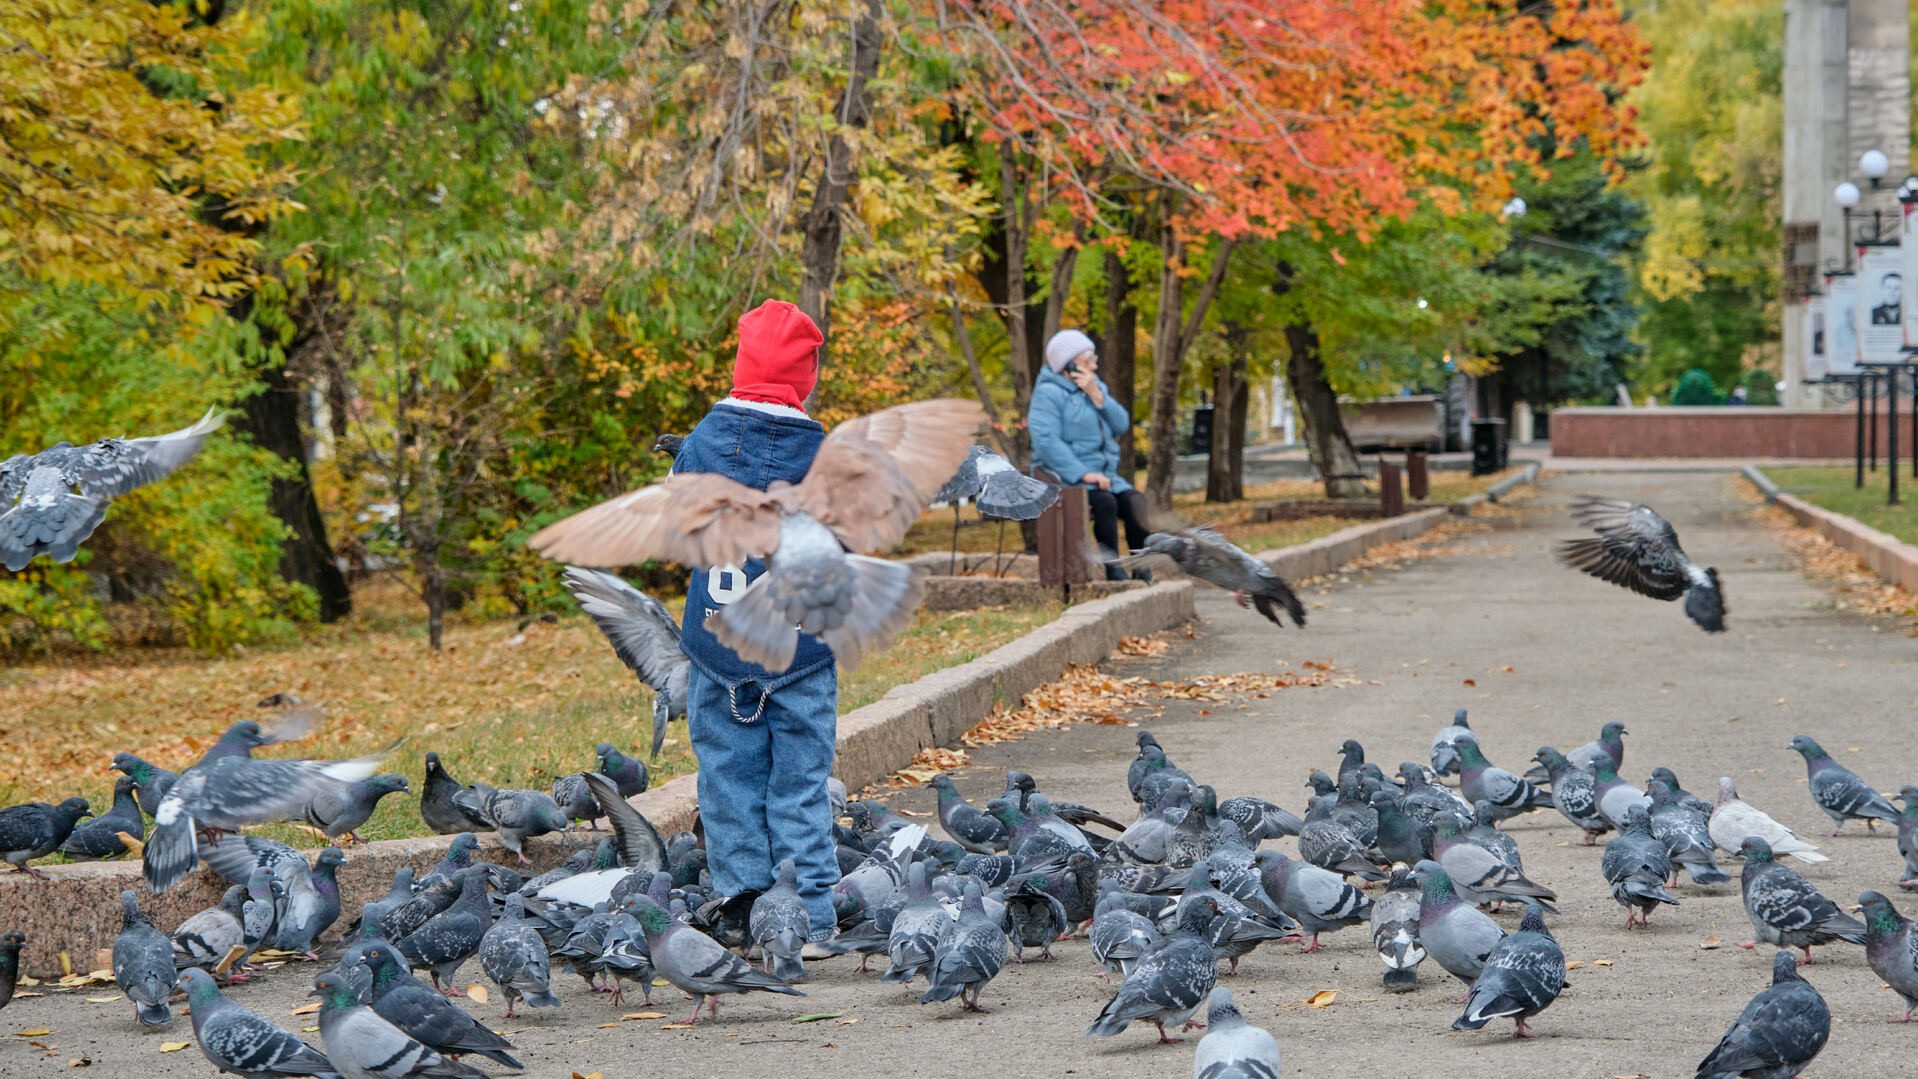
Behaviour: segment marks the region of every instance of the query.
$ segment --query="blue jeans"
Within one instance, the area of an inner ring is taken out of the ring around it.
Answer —
[[[715,889],[721,896],[771,888],[779,862],[789,858],[796,864],[798,891],[807,904],[813,940],[830,937],[836,922],[831,890],[840,878],[832,830],[833,820],[827,785],[835,756],[837,668],[830,662],[788,681],[775,681],[770,692],[754,681],[731,688],[693,664],[689,690],[689,732],[698,763],[698,802]]]

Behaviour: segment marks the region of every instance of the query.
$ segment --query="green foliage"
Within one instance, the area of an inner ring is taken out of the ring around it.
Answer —
[[[1760,369],[1747,372],[1742,382],[1747,392],[1746,404],[1751,405],[1778,405],[1780,400],[1776,388],[1776,376],[1771,372]]]
[[[1693,368],[1685,372],[1680,379],[1670,401],[1675,406],[1703,406],[1720,404],[1721,400],[1711,375],[1704,370]]]

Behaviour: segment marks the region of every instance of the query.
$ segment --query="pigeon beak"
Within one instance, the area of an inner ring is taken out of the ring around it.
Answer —
[[[1864,909],[1862,904],[1854,904],[1847,908],[1847,911],[1851,913],[1860,913]]]

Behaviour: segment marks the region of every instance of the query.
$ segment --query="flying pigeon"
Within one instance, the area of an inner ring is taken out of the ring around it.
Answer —
[[[459,783],[446,772],[437,753],[429,752],[425,754],[425,778],[420,799],[420,809],[423,820],[438,834],[445,835],[488,830],[484,821],[460,808],[453,801],[454,795],[461,791],[471,791],[470,787]]]
[[[632,896],[629,901],[643,930],[656,973],[693,997],[694,1010],[687,1024],[697,1023],[701,1006],[711,1000],[709,1015],[717,1017],[718,995],[762,991],[798,996],[806,994],[754,968],[712,938],[673,917],[647,896]]]
[[[1700,1063],[1694,1079],[1740,1079],[1744,1077],[1790,1078],[1799,1074],[1820,1053],[1830,1035],[1831,1018],[1829,1008],[1819,992],[1801,977],[1793,956],[1786,950],[1774,954],[1772,985],[1754,996],[1708,1056]]]
[[[1419,939],[1429,956],[1442,968],[1469,985],[1479,976],[1492,949],[1506,934],[1489,916],[1460,900],[1449,877],[1438,863],[1427,860],[1414,867],[1413,875],[1421,884]]]
[[[119,752],[113,759],[112,766],[135,781],[140,808],[149,816],[156,815],[161,801],[179,777],[177,773],[156,766],[131,753]]]
[[[478,1054],[511,1068],[520,1069],[524,1066],[507,1052],[513,1044],[446,999],[441,993],[411,975],[403,958],[386,942],[374,942],[359,952],[357,961],[369,974],[368,1006],[382,1018],[439,1053],[449,1055]]]
[[[340,1074],[324,1054],[267,1020],[223,995],[207,972],[196,968],[183,971],[179,980],[186,993],[195,1040],[204,1056],[218,1071],[255,1079],[302,1076],[329,1077]]]
[[[1709,835],[1705,816],[1681,804],[1669,785],[1655,778],[1647,785],[1654,803],[1649,816],[1652,834],[1662,842],[1670,854],[1674,868],[1682,866],[1696,885],[1724,884],[1731,879],[1717,864],[1713,854],[1714,844]]]
[[[617,656],[653,694],[651,757],[658,758],[670,719],[686,717],[691,661],[680,648],[680,627],[660,601],[636,589],[612,573],[568,565],[563,574],[565,585],[612,645]]]
[[[168,1000],[177,987],[179,979],[173,959],[173,942],[150,923],[139,907],[134,892],[124,889],[120,894],[123,916],[123,927],[112,948],[112,969],[115,982],[135,1007],[136,1015],[142,1025],[152,1027],[168,1025],[174,1019]]]
[[[794,983],[807,980],[801,952],[810,935],[810,918],[805,902],[797,893],[796,868],[791,858],[780,861],[774,885],[753,900],[749,918],[749,934],[752,943],[762,950],[766,971],[785,982]]]
[[[569,822],[551,795],[543,791],[516,789],[496,789],[484,784],[475,784],[471,791],[456,793],[453,800],[463,811],[481,818],[498,834],[504,846],[516,855],[522,865],[532,863],[522,849],[524,839],[569,830]]]
[[[213,409],[192,426],[168,434],[128,439],[110,438],[78,447],[63,441],[36,454],[19,454],[0,462],[0,559],[9,571],[20,572],[37,554],[48,553],[56,564],[70,561],[104,518],[109,501],[167,476],[190,460],[222,422]]]
[[[1679,905],[1679,901],[1665,889],[1666,880],[1673,872],[1667,846],[1652,834],[1650,818],[1643,807],[1634,806],[1626,813],[1620,835],[1608,842],[1601,860],[1601,871],[1609,884],[1615,901],[1627,909],[1626,928],[1648,924],[1647,916],[1659,903]]]
[[[506,1018],[512,1018],[515,1001],[522,1000],[532,1007],[560,1007],[560,1000],[550,990],[550,967],[546,946],[534,926],[526,920],[524,899],[517,894],[507,895],[504,915],[486,931],[479,944],[477,953],[484,973],[500,987],[508,1003]]]
[[[1207,1032],[1196,1046],[1193,1079],[1279,1079],[1284,1073],[1278,1044],[1269,1032],[1247,1022],[1236,1007],[1229,990],[1216,987],[1211,993],[1207,1019]]]
[[[680,473],[541,529],[528,543],[549,557],[580,565],[619,566],[658,558],[693,566],[743,565],[754,555],[767,558],[769,569],[710,620],[715,637],[745,660],[778,672],[790,666],[801,633],[815,635],[831,648],[841,668],[851,671],[869,650],[885,646],[908,623],[924,587],[908,566],[867,556],[896,544],[963,459],[985,414],[978,402],[947,399],[904,404],[843,423],[825,438],[803,482],[759,492],[715,473]]]
[[[1884,895],[1875,891],[1865,891],[1858,897],[1866,929],[1866,956],[1871,969],[1899,995],[1907,1006],[1904,1013],[1892,1022],[1909,1023],[1918,1007],[1918,933],[1913,933],[1913,923],[1901,915]]]
[[[126,854],[128,849],[117,833],[124,832],[136,840],[143,839],[146,833],[145,819],[141,812],[135,793],[137,785],[132,776],[123,776],[115,781],[113,807],[106,813],[75,826],[59,850],[79,860],[110,858]]]
[[[1811,864],[1829,861],[1828,857],[1819,852],[1816,845],[1798,837],[1791,830],[1739,797],[1730,777],[1721,777],[1719,781],[1719,796],[1707,825],[1710,835],[1717,848],[1735,852],[1746,837],[1755,836],[1765,840],[1776,854],[1787,854],[1799,861]]]
[[[1457,774],[1461,764],[1455,744],[1460,735],[1469,735],[1476,737],[1470,729],[1466,709],[1460,708],[1456,712],[1451,725],[1441,728],[1433,737],[1430,749],[1431,768],[1440,776]]]
[[[1406,866],[1397,864],[1393,870],[1385,891],[1373,904],[1370,919],[1375,948],[1386,969],[1382,977],[1384,988],[1391,992],[1409,992],[1417,987],[1417,967],[1427,954],[1420,940],[1420,886]]]
[[[370,818],[379,801],[390,794],[410,792],[407,779],[398,773],[386,773],[323,788],[311,799],[300,813],[288,819],[300,820],[320,831],[331,841],[365,842],[355,831]]]
[[[1216,902],[1207,896],[1198,896],[1182,906],[1177,927],[1164,945],[1139,961],[1087,1031],[1087,1035],[1110,1036],[1123,1032],[1133,1020],[1148,1019],[1158,1028],[1161,1044],[1178,1041],[1165,1033],[1165,1024],[1186,1024],[1205,1002],[1216,984],[1218,972],[1210,937],[1213,923],[1222,913]]]
[[[1813,962],[1809,948],[1837,940],[1858,944],[1865,943],[1865,925],[1845,914],[1797,872],[1776,862],[1771,849],[1762,839],[1748,837],[1740,848],[1746,860],[1741,877],[1741,890],[1745,908],[1755,928],[1756,940],[1744,942],[1739,946],[1752,950],[1759,941],[1804,949],[1806,964]]]
[[[18,983],[19,975],[19,953],[26,940],[25,936],[17,931],[9,931],[0,936],[0,1009],[4,1009],[11,1000]]]
[[[1540,747],[1535,757],[1547,772],[1553,804],[1565,819],[1582,830],[1584,837],[1580,845],[1593,846],[1599,835],[1611,830],[1611,825],[1599,811],[1594,778],[1590,772],[1573,764],[1551,746]]]
[[[1833,760],[1816,741],[1802,734],[1794,737],[1787,747],[1801,753],[1807,766],[1811,793],[1818,806],[1835,821],[1831,836],[1839,835],[1846,818],[1864,819],[1869,830],[1875,830],[1876,821],[1883,820],[1896,824],[1899,818],[1896,810],[1885,798],[1856,775]]]
[[[315,979],[315,993],[320,999],[319,1027],[328,1058],[343,1079],[405,1079],[409,1077],[450,1077],[454,1079],[485,1079],[486,1073],[446,1057],[416,1039],[369,1008],[359,1004],[349,984],[341,974],[325,973]]]
[[[929,987],[919,999],[922,1004],[960,997],[962,1010],[983,1011],[978,1002],[980,992],[1001,970],[1007,958],[1008,938],[998,923],[986,916],[977,882],[968,882],[961,897],[957,921],[939,939],[928,972]]]
[[[1567,965],[1562,950],[1544,923],[1544,908],[1535,902],[1527,905],[1518,931],[1503,938],[1493,947],[1478,978],[1474,982],[1463,1014],[1454,1022],[1452,1030],[1477,1030],[1494,1018],[1512,1018],[1515,1022],[1514,1038],[1535,1037],[1525,1022],[1548,1007],[1566,986]]]
[[[252,749],[288,739],[284,735],[264,732],[258,723],[248,720],[232,725],[192,768],[187,769],[162,801],[155,816],[155,827],[143,854],[143,872],[148,885],[155,892],[163,891],[192,869],[200,854],[198,832],[235,831],[247,825],[281,819],[300,810],[314,797],[331,786],[371,776],[389,751],[344,761],[298,760],[255,760],[250,756]]]
[[[1598,537],[1565,541],[1558,548],[1561,562],[1600,579],[1656,599],[1670,601],[1684,596],[1686,615],[1707,632],[1724,632],[1726,611],[1716,568],[1700,568],[1681,550],[1676,532],[1664,518],[1648,507],[1625,501],[1584,496],[1575,500],[1571,511],[1575,521],[1598,532]]]
[[[1169,558],[1186,574],[1231,592],[1240,607],[1251,606],[1275,625],[1284,627],[1281,611],[1290,616],[1295,627],[1305,626],[1305,608],[1288,583],[1281,579],[1266,563],[1242,550],[1209,526],[1190,526],[1170,532],[1155,532],[1147,536],[1142,549],[1116,562],[1123,566],[1154,557]]]
[[[1459,736],[1454,743],[1460,758],[1460,790],[1466,800],[1474,804],[1482,800],[1490,803],[1497,818],[1502,820],[1553,804],[1549,792],[1541,790],[1528,781],[1510,772],[1492,765],[1483,754],[1476,737]]]
[[[60,848],[68,839],[79,821],[91,815],[88,804],[83,798],[68,798],[57,805],[35,802],[0,809],[0,857],[37,879],[47,880],[44,874],[27,863],[33,859],[47,856]]]
[[[1024,475],[1006,458],[982,444],[973,444],[957,470],[931,498],[933,504],[953,504],[963,499],[973,499],[982,516],[1008,520],[1032,520],[1041,515],[1059,496],[1061,488]]]

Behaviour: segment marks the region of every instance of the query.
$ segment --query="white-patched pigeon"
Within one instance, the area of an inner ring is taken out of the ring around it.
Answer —
[[[1558,547],[1561,561],[1590,575],[1655,599],[1670,601],[1684,597],[1687,616],[1707,632],[1724,632],[1726,609],[1716,568],[1701,568],[1683,553],[1673,526],[1649,507],[1621,500],[1588,497],[1577,498],[1571,511],[1575,521],[1594,530],[1599,537],[1565,541]]]
[[[1717,848],[1730,852],[1737,852],[1746,837],[1754,836],[1765,840],[1775,854],[1788,855],[1801,862],[1812,864],[1828,861],[1815,844],[1803,839],[1765,813],[1740,798],[1730,777],[1720,777],[1719,794],[1708,823],[1708,832]]]
[[[1392,992],[1412,991],[1417,985],[1417,969],[1427,953],[1420,940],[1420,886],[1406,866],[1397,864],[1393,870],[1385,891],[1373,904],[1370,919],[1375,948],[1386,969],[1382,977],[1384,988]]]
[[[1193,1079],[1279,1079],[1283,1074],[1282,1058],[1278,1045],[1270,1033],[1247,1022],[1236,1006],[1228,989],[1216,988],[1211,993],[1206,1033],[1195,1048]]]

